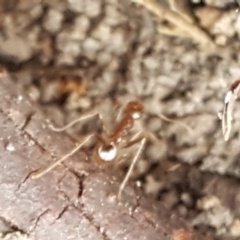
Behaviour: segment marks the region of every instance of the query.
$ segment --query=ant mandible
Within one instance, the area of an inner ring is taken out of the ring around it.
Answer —
[[[133,137],[129,137],[129,133],[133,128],[134,124],[137,119],[140,119],[143,113],[143,105],[138,101],[130,101],[128,103],[123,111],[122,119],[118,122],[112,132],[113,133],[107,134],[103,130],[101,134],[95,133],[89,134],[81,143],[70,152],[44,169],[34,173],[31,178],[38,178],[43,176],[76,152],[93,137],[97,140],[93,152],[93,160],[98,164],[102,164],[108,162],[112,162],[117,160],[120,154],[120,151],[136,144],[139,144],[137,151],[134,156],[131,163],[129,168],[120,186],[117,197],[119,201],[121,198],[122,192],[126,185],[129,179],[135,165],[145,145],[147,139],[146,134],[142,129],[138,131]],[[69,124],[62,128],[56,128],[52,126],[51,128],[55,131],[59,132],[63,131],[79,122],[97,115],[102,123],[102,118],[98,111],[93,113],[83,116],[75,120]],[[103,122],[102,125],[104,127]]]

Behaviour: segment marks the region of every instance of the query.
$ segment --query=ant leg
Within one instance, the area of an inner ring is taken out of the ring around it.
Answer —
[[[135,156],[134,157],[130,166],[125,177],[120,186],[117,198],[119,200],[121,200],[121,197],[123,189],[125,188],[126,184],[129,179],[135,165],[144,147],[146,142],[146,138],[142,138],[141,142],[139,146]],[[137,140],[133,140],[135,145],[136,142],[135,141]],[[129,144],[131,145],[131,141]]]
[[[184,128],[192,135],[193,135],[193,129],[186,124],[181,122],[181,121],[176,120],[172,119],[169,118],[162,114],[157,114],[160,118],[167,122],[173,123],[177,123],[178,124]]]
[[[52,170],[53,169],[58,165],[68,158],[69,157],[76,153],[87,141],[89,141],[90,138],[94,136],[94,134],[91,134],[85,138],[83,142],[82,142],[70,152],[68,153],[58,160],[49,165],[48,167],[44,169],[32,174],[31,178],[34,179],[40,178],[41,177]]]
[[[76,123],[80,122],[89,118],[91,118],[99,114],[97,113],[99,112],[94,112],[89,114],[88,114],[80,117],[74,120],[68,124],[61,128],[58,128],[54,126],[51,123],[49,126],[52,130],[56,132],[60,132],[64,131],[69,128],[76,124]]]

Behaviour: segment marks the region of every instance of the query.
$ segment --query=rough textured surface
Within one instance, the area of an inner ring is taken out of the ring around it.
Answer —
[[[1,175],[0,202],[0,216],[2,220],[2,226],[5,225],[5,239],[14,239],[14,235],[19,234],[19,239],[64,239],[68,238],[75,239],[159,239],[170,239],[177,228],[193,234],[191,229],[181,220],[177,217],[171,216],[167,213],[164,206],[158,206],[158,214],[155,213],[153,202],[140,197],[131,187],[126,188],[121,204],[116,201],[116,195],[119,185],[118,178],[96,167],[90,160],[86,161],[86,156],[82,153],[77,154],[68,161],[68,167],[60,166],[55,170],[38,180],[31,179],[31,174],[39,168],[53,160],[53,155],[58,156],[64,153],[72,145],[72,141],[66,136],[61,136],[48,129],[43,115],[36,104],[34,107],[18,87],[14,88],[14,83],[7,77],[1,77],[0,92],[1,107],[0,111],[1,129],[1,164],[4,170]]]
[[[132,175],[135,185],[142,189],[150,200],[165,206],[166,213],[180,216],[200,232],[213,236],[217,239],[238,239],[240,235],[238,229],[240,220],[238,207],[239,151],[239,102],[236,103],[232,132],[228,142],[224,142],[222,135],[221,124],[217,114],[223,107],[223,99],[228,87],[234,80],[239,79],[239,51],[240,23],[239,10],[224,6],[235,1],[211,0],[205,2],[211,6],[223,7],[221,17],[208,32],[216,40],[225,43],[224,56],[220,57],[198,47],[195,40],[161,35],[156,30],[159,20],[142,6],[125,1],[109,0],[96,1],[64,0],[40,1],[16,1],[0,1],[0,63],[7,67],[15,80],[15,84],[20,84],[32,101],[42,105],[46,115],[60,127],[90,110],[95,109],[104,113],[107,128],[115,123],[116,108],[123,106],[130,99],[140,98],[145,107],[143,126],[159,136],[161,142],[149,142]],[[67,145],[63,142],[58,146],[52,144],[62,138],[62,134],[54,134],[56,140],[40,137],[38,128],[31,127],[31,135],[39,135],[39,144],[43,148],[40,153],[34,153],[39,160],[46,146],[52,145],[47,158],[51,162],[51,156],[61,156],[70,150],[74,143]],[[87,123],[81,124],[68,131],[76,141],[80,141],[85,133],[97,131],[95,119]],[[59,167],[55,172],[38,181],[44,185],[59,178],[54,174],[64,175],[64,168]],[[23,106],[22,112],[42,125],[42,119]],[[11,140],[1,147],[14,154],[15,146]],[[27,176],[28,170],[36,169],[43,165],[40,162],[29,169],[20,168],[24,175],[21,181]],[[73,184],[62,184],[62,189],[71,189],[78,193]],[[77,168],[76,162],[66,161],[66,165],[81,170],[81,163]],[[24,127],[25,117],[15,118],[18,125]],[[126,170],[127,161],[122,167],[115,167],[119,174]],[[36,216],[44,211],[35,203]],[[70,206],[62,216],[67,219],[69,212],[73,211]],[[166,121],[159,117],[160,113],[174,121]],[[56,196],[59,191],[52,186],[52,196]],[[174,235],[181,236],[184,231],[178,230]],[[71,173],[67,178],[78,181]],[[49,135],[47,128],[40,130]],[[8,112],[14,116],[17,112]],[[56,205],[53,209],[57,215]],[[51,218],[50,212],[45,214]]]

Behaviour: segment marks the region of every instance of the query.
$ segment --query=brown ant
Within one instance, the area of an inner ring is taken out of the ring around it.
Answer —
[[[135,165],[145,145],[147,138],[147,133],[141,129],[134,135],[130,138],[130,131],[132,130],[137,119],[140,119],[143,113],[143,105],[138,101],[129,101],[122,113],[122,118],[116,125],[111,134],[107,134],[104,130],[101,134],[97,133],[90,134],[76,147],[70,152],[55,162],[54,162],[45,169],[39,171],[33,174],[31,178],[38,178],[44,175],[53,169],[65,160],[70,156],[77,152],[84,144],[90,140],[90,138],[95,137],[96,143],[93,152],[93,157],[94,161],[98,164],[102,164],[107,162],[111,162],[115,161],[119,159],[120,151],[125,149],[136,144],[139,144],[137,151],[134,156],[129,168],[120,186],[118,194],[118,199],[121,199],[121,194],[127,183],[129,179]],[[94,112],[94,113],[83,116],[75,120],[69,124],[62,128],[58,128],[52,127],[53,130],[58,132],[63,131],[77,123],[83,120],[94,117],[94,116],[98,116],[102,123],[102,117],[98,112]],[[105,126],[102,124],[103,128]]]

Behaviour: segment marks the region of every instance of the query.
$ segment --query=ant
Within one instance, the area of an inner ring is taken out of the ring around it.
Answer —
[[[107,134],[104,130],[104,126],[101,115],[97,112],[83,116],[75,120],[62,128],[56,128],[52,126],[51,127],[54,131],[61,132],[81,121],[97,116],[101,121],[103,130],[101,134],[95,133],[90,134],[76,147],[72,151],[65,155],[60,159],[54,162],[46,168],[37,172],[32,175],[32,178],[39,178],[49,172],[69,157],[75,153],[85,144],[92,138],[94,137],[96,141],[95,146],[93,150],[93,159],[96,163],[100,165],[105,163],[114,162],[119,160],[119,156],[121,151],[130,147],[136,144],[138,144],[137,150],[133,158],[129,168],[120,186],[117,197],[118,200],[121,199],[122,192],[124,189],[130,177],[134,167],[137,161],[145,146],[147,138],[147,132],[143,130],[139,130],[130,138],[130,131],[133,130],[136,120],[141,119],[143,112],[143,106],[140,101],[130,101],[123,110],[121,119],[115,126],[110,134]]]

